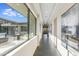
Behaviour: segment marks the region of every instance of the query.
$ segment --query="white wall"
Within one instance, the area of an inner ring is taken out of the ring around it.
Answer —
[[[58,9],[57,13],[55,13],[55,15],[52,19],[52,26],[53,24],[52,29],[52,35],[50,35],[51,40],[52,44],[53,42],[55,46],[55,42],[56,40],[54,39],[57,39],[57,49],[62,56],[67,56],[67,52],[68,52],[61,44],[61,15],[66,12],[69,8],[73,6],[75,4],[64,4],[62,5],[61,3],[62,8]],[[57,36],[58,37],[54,36],[54,21],[57,17]],[[69,55],[72,55],[70,52]]]

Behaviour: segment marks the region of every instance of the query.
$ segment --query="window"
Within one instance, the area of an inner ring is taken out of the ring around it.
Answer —
[[[0,3],[0,55],[5,55],[11,51],[25,42],[29,39],[35,36],[36,32],[36,18],[35,17],[30,10],[25,4],[21,3],[10,3],[6,4],[4,3]],[[30,38],[28,38],[29,35]],[[6,48],[5,50],[3,49]]]
[[[63,47],[65,47],[68,51],[74,55],[79,55],[79,4],[75,4],[72,8],[70,8],[67,12],[62,15],[61,20],[61,39]]]
[[[20,22],[22,23],[18,23],[18,25],[16,27],[16,35],[20,35],[20,38],[23,39],[27,38],[26,40],[28,40],[28,37],[27,39],[28,33],[28,9],[24,4],[20,3],[14,3],[16,4],[9,3],[8,5],[20,13],[20,14],[17,15],[20,17],[25,17],[25,19],[20,18],[19,21]],[[23,15],[20,15],[21,14]],[[21,20],[20,21],[20,19],[21,19]]]
[[[36,20],[33,14],[31,13],[33,12],[30,12],[29,21],[29,38],[33,38],[31,37],[35,36],[36,32],[35,33],[36,27]]]

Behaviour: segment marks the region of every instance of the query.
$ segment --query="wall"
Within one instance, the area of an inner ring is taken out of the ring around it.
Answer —
[[[57,32],[58,30],[57,37],[57,48],[60,53],[62,56],[66,56],[67,55],[67,51],[61,44],[61,17],[60,15],[57,19],[57,24],[58,22],[57,28],[58,26]]]
[[[72,3],[68,4],[64,4],[62,5],[61,3],[62,8],[58,9],[57,8],[56,12],[52,19],[52,26],[53,24],[52,29],[52,35],[50,35],[51,41],[55,46],[56,44],[55,43],[57,39],[57,49],[62,56],[67,56],[68,55],[67,52],[68,52],[61,44],[61,15],[66,12],[69,8],[70,8],[75,4],[70,4]],[[54,24],[55,26],[54,21],[57,17],[57,30],[56,28],[57,32],[57,36],[54,36],[54,29],[55,31],[54,27],[55,29]],[[73,54],[69,53],[70,56],[73,56],[71,55]],[[57,10],[58,10],[60,11],[58,12]],[[68,6],[68,7],[67,8],[67,6]]]

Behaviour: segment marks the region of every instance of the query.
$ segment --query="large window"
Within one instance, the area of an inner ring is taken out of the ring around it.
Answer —
[[[0,55],[5,55],[16,48],[17,47],[24,43],[25,42],[29,39],[33,38],[35,36],[36,32],[36,19],[32,12],[30,10],[26,5],[27,4],[19,3],[10,3],[6,4],[4,3],[0,3]]]
[[[31,37],[35,36],[36,32],[35,29],[36,31],[36,20],[33,14],[31,13],[33,12],[30,12],[29,21],[29,38],[33,38]]]
[[[75,4],[72,8],[70,8],[67,12],[62,15],[61,20],[61,39],[63,47],[65,47],[67,50],[69,54],[69,52],[74,55],[79,55],[79,4]]]

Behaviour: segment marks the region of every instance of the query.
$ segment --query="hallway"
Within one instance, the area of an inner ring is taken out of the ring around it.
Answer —
[[[79,14],[79,3],[0,3],[0,56],[79,56],[79,16],[78,18]],[[47,35],[48,34],[50,35]]]
[[[40,45],[36,50],[34,54],[34,56],[59,56],[59,54],[57,50],[53,44],[52,47],[49,41],[49,39],[45,33],[43,36],[43,38],[40,43]]]

